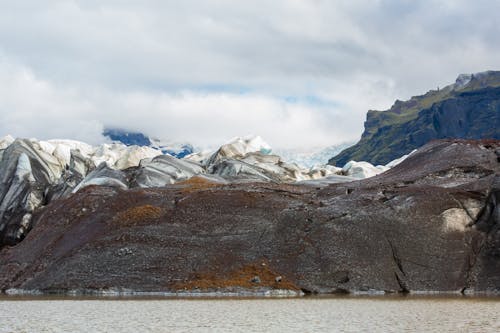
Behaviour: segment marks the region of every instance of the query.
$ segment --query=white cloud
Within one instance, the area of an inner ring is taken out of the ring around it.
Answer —
[[[188,140],[200,145],[217,144],[233,136],[251,133],[259,134],[276,146],[326,145],[359,138],[367,109],[387,109],[395,98],[403,99],[451,82],[458,74],[500,68],[500,26],[496,23],[500,3],[485,0],[469,1],[408,0],[346,1],[307,0],[247,1],[221,0],[191,1],[53,1],[0,2],[0,84],[3,96],[0,100],[0,135],[10,131],[13,135],[43,137],[62,136],[97,141],[103,125],[124,126],[175,140]]]
[[[47,81],[37,79],[29,69],[25,68],[0,60],[0,90],[2,94],[0,101],[0,134],[11,134],[22,137],[54,138],[59,137],[78,138],[89,141],[96,142],[102,129],[98,119],[94,117],[94,105],[80,96],[77,90],[69,88],[57,88]]]
[[[188,91],[170,94],[166,93],[137,92],[119,93],[102,90],[84,93],[78,90],[57,86],[36,77],[31,70],[4,62],[0,62],[0,88],[5,97],[0,100],[0,131],[4,133],[13,133],[21,137],[56,138],[73,138],[93,143],[100,141],[103,126],[107,125],[142,131],[156,137],[189,141],[202,146],[217,146],[234,136],[252,134],[260,134],[276,147],[302,147],[322,145],[354,139],[357,134],[350,133],[348,129],[333,131],[328,127],[328,105],[316,105],[303,101],[289,101],[254,93],[204,93]]]

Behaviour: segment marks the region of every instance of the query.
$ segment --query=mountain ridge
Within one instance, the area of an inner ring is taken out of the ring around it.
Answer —
[[[329,165],[343,165],[351,160],[360,160],[367,161],[373,164],[385,164],[399,156],[405,155],[433,139],[460,138],[469,139],[494,138],[500,138],[500,71],[488,71],[474,74],[460,74],[455,83],[447,86],[442,89],[432,90],[423,95],[415,96],[406,101],[397,100],[389,110],[383,111],[368,110],[365,125],[365,129],[359,142],[329,160]],[[451,131],[445,130],[451,125]]]

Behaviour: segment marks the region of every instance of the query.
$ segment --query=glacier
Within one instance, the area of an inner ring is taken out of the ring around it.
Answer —
[[[387,166],[374,166],[366,162],[350,161],[342,169],[329,165],[317,165],[310,167],[304,167],[288,161],[273,153],[271,146],[258,136],[235,137],[213,151],[194,152],[181,158],[163,152],[158,147],[131,145],[115,142],[93,146],[83,142],[61,139],[48,140],[24,139],[6,136],[0,139],[0,244],[15,244],[22,240],[31,227],[31,218],[38,208],[46,205],[53,200],[66,197],[90,186],[104,186],[124,190],[135,188],[153,188],[179,183],[198,177],[196,181],[218,184],[256,182],[291,183],[300,183],[315,186],[325,186],[332,183],[346,182],[374,176],[385,171],[403,159],[392,162]]]

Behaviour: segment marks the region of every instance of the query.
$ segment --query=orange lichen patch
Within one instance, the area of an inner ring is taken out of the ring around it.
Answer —
[[[193,289],[208,290],[230,288],[234,287],[249,288],[261,288],[265,287],[275,289],[300,290],[293,282],[288,280],[282,275],[273,271],[265,264],[249,264],[222,277],[220,274],[208,273],[200,273],[194,274],[191,280],[184,282],[177,283],[172,287],[177,290],[195,290]]]
[[[149,222],[156,219],[160,218],[164,213],[163,209],[159,207],[150,205],[143,205],[130,208],[120,212],[114,216],[113,221],[122,225],[136,225]]]
[[[221,186],[222,184],[214,182],[202,177],[195,176],[191,178],[184,181],[178,182],[177,185],[179,185],[183,186],[182,191],[182,192],[187,193],[196,191],[200,190],[209,189],[214,187]]]

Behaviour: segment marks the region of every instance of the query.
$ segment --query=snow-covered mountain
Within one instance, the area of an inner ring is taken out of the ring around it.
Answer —
[[[152,138],[140,132],[128,131],[123,129],[111,128],[105,128],[103,132],[103,136],[108,138],[113,142],[118,142],[128,146],[136,145],[139,146],[147,146],[160,151],[164,154],[168,154],[178,158],[182,158],[195,152],[194,147],[188,143],[181,143],[166,141],[156,138]]]

